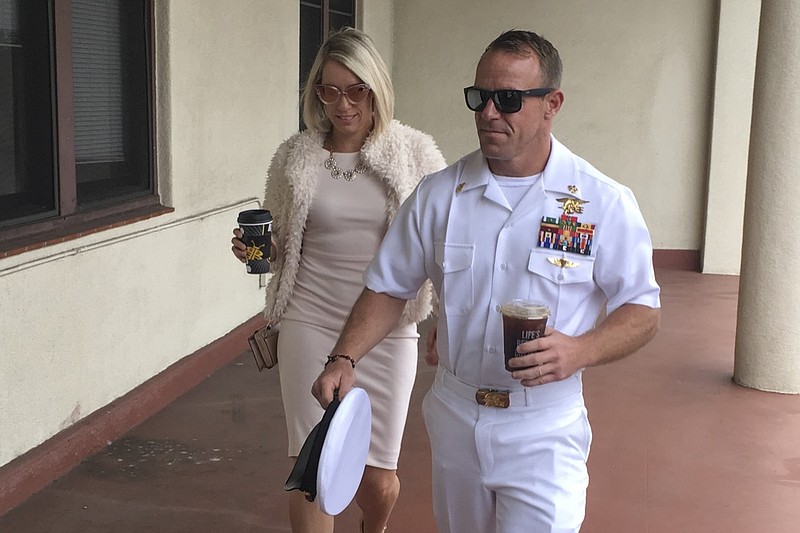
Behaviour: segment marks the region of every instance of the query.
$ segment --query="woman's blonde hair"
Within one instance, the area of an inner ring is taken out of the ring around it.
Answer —
[[[327,61],[336,61],[348,69],[363,82],[371,87],[373,99],[373,126],[372,135],[379,135],[387,129],[393,117],[394,109],[394,90],[387,68],[370,37],[364,33],[353,28],[346,27],[330,35],[319,49],[306,81],[302,96],[303,108],[303,121],[309,129],[321,132],[329,132],[332,126],[325,113],[324,105],[317,97],[314,86],[321,83],[322,69]]]

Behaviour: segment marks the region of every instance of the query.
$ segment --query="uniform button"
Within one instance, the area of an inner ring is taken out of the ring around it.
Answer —
[[[495,353],[496,349],[495,346],[488,346],[488,352],[491,353]]]
[[[500,264],[500,268],[503,272],[504,271],[507,269],[507,264],[503,263]]]
[[[500,313],[501,307],[499,304],[495,306],[495,310]]]
[[[565,278],[564,277],[562,273],[559,273],[557,277],[558,280],[561,281]]]

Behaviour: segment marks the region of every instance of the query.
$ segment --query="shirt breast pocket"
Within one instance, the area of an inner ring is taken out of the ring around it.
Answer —
[[[548,302],[558,303],[556,309],[551,309],[552,316],[549,325],[555,325],[558,319],[557,314],[557,309],[571,309],[574,303],[580,301],[584,297],[594,291],[594,256],[578,256],[554,250],[536,248],[531,250],[528,262],[528,270],[530,274],[531,284],[529,290],[529,296],[533,299],[544,299]]]
[[[464,315],[473,307],[474,293],[474,274],[473,265],[475,248],[474,244],[444,243],[434,243],[434,258],[436,263],[442,271],[442,293],[439,298],[443,302],[448,315]]]

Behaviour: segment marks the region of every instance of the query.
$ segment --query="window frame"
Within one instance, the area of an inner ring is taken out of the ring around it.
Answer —
[[[132,223],[174,211],[162,205],[158,191],[156,144],[157,119],[156,115],[155,54],[154,20],[155,8],[153,0],[144,0],[146,13],[145,28],[147,47],[146,55],[148,78],[148,133],[150,188],[132,197],[119,196],[81,209],[77,197],[78,184],[77,179],[74,141],[75,137],[72,64],[72,33],[71,0],[51,0],[50,7],[52,34],[51,59],[53,116],[52,133],[54,140],[54,172],[52,185],[57,191],[55,213],[39,220],[24,222],[10,221],[0,227],[0,258]]]

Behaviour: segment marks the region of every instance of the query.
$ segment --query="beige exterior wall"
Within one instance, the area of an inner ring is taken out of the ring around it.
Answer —
[[[1,466],[127,392],[185,356],[215,340],[260,311],[263,297],[255,276],[249,276],[228,253],[230,232],[239,209],[255,207],[262,194],[265,168],[280,141],[296,130],[299,12],[296,2],[279,0],[157,0],[159,182],[164,203],[176,209],[173,214],[0,260],[0,429],[0,457]],[[397,119],[433,134],[450,163],[477,147],[472,115],[463,105],[462,87],[472,84],[476,62],[485,45],[506,28],[531,28],[550,38],[563,54],[566,101],[555,127],[556,136],[598,168],[634,189],[658,249],[701,249],[704,232],[719,232],[719,222],[704,220],[707,203],[742,183],[724,176],[745,171],[740,159],[732,160],[710,148],[714,95],[731,95],[738,81],[715,72],[718,1],[656,0],[547,1],[503,0],[469,9],[461,0],[362,0],[359,9],[360,25],[371,35],[391,67],[397,91]],[[719,38],[720,57],[730,58],[755,52],[737,39]],[[752,32],[752,23],[724,14],[727,36],[741,24]],[[739,119],[746,103],[730,100]],[[718,250],[723,263],[739,263],[725,255],[728,246]],[[723,132],[736,142],[741,141],[735,132]]]
[[[357,19],[359,28],[369,34],[375,43],[390,72],[392,72],[394,47],[393,42],[393,34],[394,0],[362,0],[357,7]]]
[[[545,36],[559,49],[564,65],[563,88],[567,96],[553,133],[565,144],[609,176],[633,188],[649,226],[656,249],[700,249],[703,235],[716,33],[717,2],[689,0],[647,0],[557,1],[503,0],[476,9],[465,8],[460,0],[404,0],[395,11],[394,76],[399,97],[397,117],[434,135],[450,163],[478,146],[472,114],[465,108],[461,89],[473,83],[476,63],[485,46],[503,31],[513,28],[530,29]]]

